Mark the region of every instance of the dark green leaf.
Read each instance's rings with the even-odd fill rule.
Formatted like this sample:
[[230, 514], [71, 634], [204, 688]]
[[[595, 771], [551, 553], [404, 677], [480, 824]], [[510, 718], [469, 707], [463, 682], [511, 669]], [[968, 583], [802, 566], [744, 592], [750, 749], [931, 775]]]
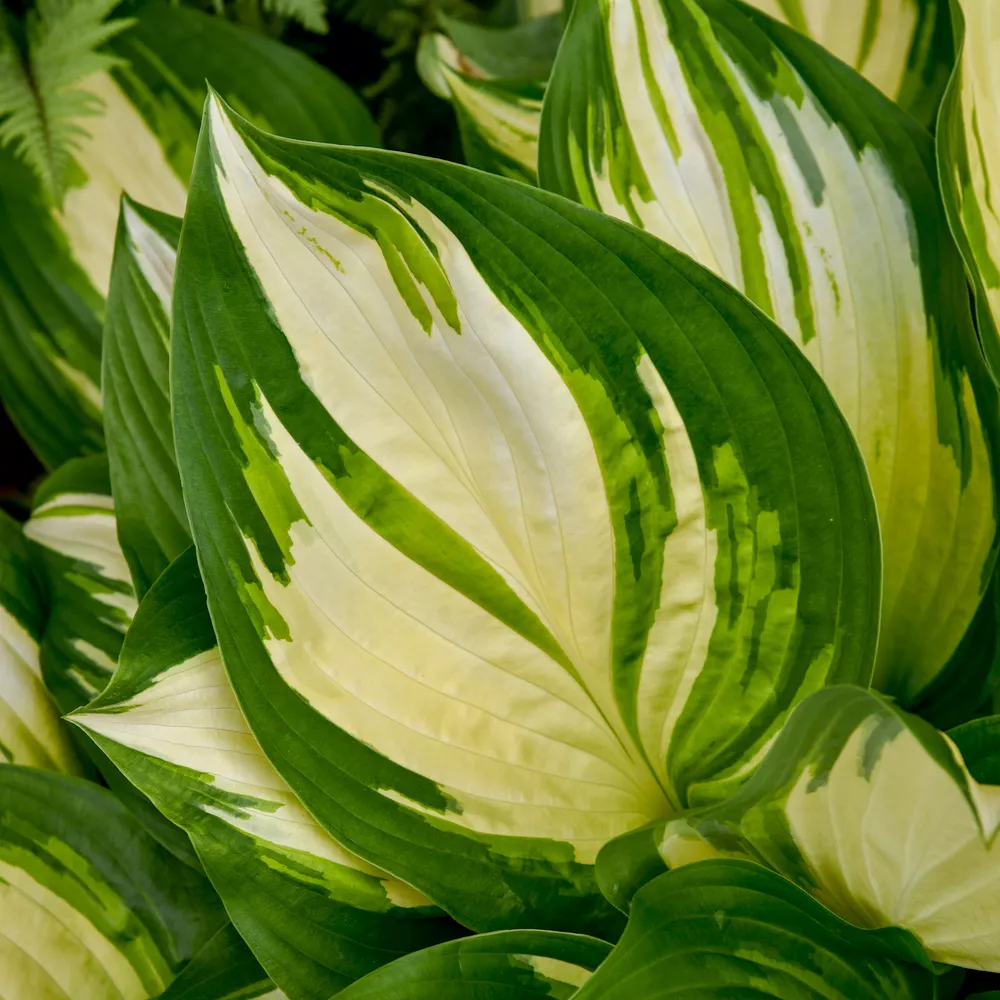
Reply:
[[364, 978], [340, 994], [342, 1000], [503, 1000], [530, 1000], [539, 996], [568, 1000], [590, 977], [612, 949], [606, 942], [585, 936], [526, 930], [493, 932], [443, 944], [402, 958]]
[[231, 924], [227, 924], [198, 952], [159, 1000], [252, 1000], [272, 991], [274, 987], [246, 944]]
[[102, 370], [102, 383], [111, 485], [120, 541], [137, 595], [140, 599], [160, 573], [191, 543], [174, 448], [169, 399], [169, 312], [180, 220], [143, 207], [125, 197], [122, 203], [107, 309]]
[[1000, 715], [994, 715], [984, 718], [973, 720], [950, 730], [947, 734], [957, 746], [969, 771], [975, 780], [981, 783], [1000, 786]]
[[470, 60], [489, 76], [510, 79], [527, 79], [543, 81], [548, 78], [562, 35], [562, 14], [551, 14], [524, 22], [508, 28], [494, 28], [470, 23], [445, 15], [440, 18], [443, 27], [465, 59]]
[[625, 932], [608, 959], [573, 1000], [662, 1000], [682, 997], [700, 1000], [820, 1000], [934, 1000], [935, 988], [932, 966], [913, 937], [898, 929], [862, 930], [840, 919], [791, 882], [749, 861], [707, 860], [659, 876], [635, 894]]

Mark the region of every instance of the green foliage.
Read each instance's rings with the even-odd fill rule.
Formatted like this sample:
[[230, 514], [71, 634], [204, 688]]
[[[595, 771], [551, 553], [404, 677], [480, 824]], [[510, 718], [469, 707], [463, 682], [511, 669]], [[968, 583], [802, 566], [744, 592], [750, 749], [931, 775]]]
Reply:
[[0, 14], [0, 400], [50, 473], [35, 489], [24, 525], [0, 512], [0, 992], [6, 1000], [739, 1000], [970, 1000], [1000, 996], [1000, 487], [1000, 229], [993, 194], [1000, 167], [993, 66], [1000, 63], [1000, 0], [756, 0], [435, 0], [17, 0]]
[[102, 113], [100, 100], [77, 84], [89, 75], [111, 69], [118, 60], [98, 50], [104, 43], [130, 25], [129, 19], [107, 19], [120, 0], [40, 0], [36, 9], [28, 14], [22, 34], [9, 16], [0, 19], [0, 144], [12, 146], [39, 176], [50, 198], [58, 205], [72, 177], [72, 153], [87, 129], [82, 120]]
[[325, 33], [328, 29], [326, 17], [326, 0], [263, 0], [263, 9], [268, 12], [284, 18], [295, 20], [308, 30], [318, 33]]
[[289, 21], [296, 22], [309, 31], [324, 35], [329, 29], [326, 13], [328, 4], [325, 0], [182, 0], [188, 4], [227, 18], [254, 30], [273, 35], [280, 35], [287, 26]]
[[609, 959], [576, 995], [577, 1000], [625, 1000], [636, 996], [649, 1000], [671, 997], [719, 998], [757, 995], [792, 1000], [822, 997], [832, 1000], [883, 1000], [935, 1000], [934, 971], [916, 940], [897, 928], [865, 932], [842, 920], [793, 885], [754, 863], [709, 859], [660, 876], [641, 889], [631, 904], [629, 926]]

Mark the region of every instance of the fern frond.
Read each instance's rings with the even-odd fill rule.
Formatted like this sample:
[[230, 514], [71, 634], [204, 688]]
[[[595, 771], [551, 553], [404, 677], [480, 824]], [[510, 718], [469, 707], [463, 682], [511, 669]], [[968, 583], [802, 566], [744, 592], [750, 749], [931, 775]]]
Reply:
[[326, 34], [329, 29], [326, 17], [326, 0], [263, 0], [263, 9], [269, 13], [295, 20], [308, 30], [320, 34]]
[[347, 20], [370, 30], [376, 30], [384, 21], [386, 17], [401, 9], [405, 9], [407, 5], [399, 0], [331, 0], [330, 6], [339, 13]]
[[114, 57], [96, 50], [108, 40], [133, 22], [124, 19], [106, 20], [121, 0], [39, 0], [38, 7], [27, 16], [24, 52], [6, 29], [0, 36], [0, 145], [11, 145], [40, 178], [47, 193], [56, 204], [61, 204], [74, 151], [87, 132], [79, 120], [100, 113], [102, 105], [97, 97], [74, 85], [92, 74], [109, 69], [119, 61]]

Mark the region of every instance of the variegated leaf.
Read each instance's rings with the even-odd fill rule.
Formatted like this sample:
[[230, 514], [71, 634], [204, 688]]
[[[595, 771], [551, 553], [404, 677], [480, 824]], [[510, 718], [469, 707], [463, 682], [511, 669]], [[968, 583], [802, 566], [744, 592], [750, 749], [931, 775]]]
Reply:
[[119, 543], [105, 455], [71, 461], [47, 479], [35, 497], [35, 506], [25, 528], [26, 537], [40, 546], [50, 609], [43, 638], [41, 660], [45, 681], [64, 713], [85, 704], [102, 691], [114, 671], [122, 641], [135, 613], [136, 601], [124, 556]]
[[444, 33], [430, 33], [421, 40], [417, 64], [424, 81], [433, 92], [452, 101], [458, 121], [466, 163], [481, 169], [533, 183], [537, 181], [538, 136], [545, 85], [544, 78], [496, 78], [462, 54], [452, 40]]
[[108, 302], [102, 366], [102, 380], [111, 486], [115, 505], [119, 538], [137, 595], [141, 597], [168, 564], [191, 544], [177, 467], [170, 416], [168, 373], [169, 355], [169, 315], [180, 220], [146, 208], [126, 197], [122, 203]]
[[343, 992], [343, 1000], [468, 1000], [534, 1000], [540, 996], [564, 1000], [576, 995], [612, 949], [606, 942], [581, 935], [529, 930], [493, 932], [447, 943], [404, 957], [366, 977]]
[[874, 508], [856, 443], [822, 382], [791, 342], [737, 293], [661, 241], [549, 194], [462, 167], [393, 154], [298, 144], [268, 136], [210, 102], [177, 264], [171, 370], [176, 442], [185, 498], [223, 657], [241, 705], [267, 756], [319, 821], [347, 848], [413, 884], [475, 930], [525, 924], [612, 933], [617, 922], [594, 888], [592, 861], [606, 839], [741, 781], [795, 700], [834, 679], [866, 681], [875, 643], [879, 556]]
[[54, 468], [73, 457], [103, 450], [100, 388], [101, 330], [122, 190], [154, 209], [182, 215], [207, 79], [235, 105], [263, 126], [305, 139], [378, 145], [377, 130], [359, 98], [343, 83], [300, 52], [218, 18], [159, 0], [150, 0], [127, 11], [136, 14], [135, 24], [105, 47], [121, 64], [80, 81], [80, 87], [99, 101], [103, 113], [83, 118], [70, 187], [59, 210], [48, 203], [40, 180], [8, 150], [0, 150], [0, 341], [5, 363], [0, 368], [0, 397], [24, 436], [47, 465]]
[[1000, 206], [995, 203], [997, 186], [1000, 182], [1000, 107], [995, 68], [1000, 58], [1000, 3], [994, 0], [951, 1], [959, 56], [942, 106], [937, 139], [941, 181], [952, 228], [976, 287], [979, 331], [983, 349], [995, 379], [1000, 378]]
[[948, 0], [835, 0], [744, 0], [751, 5], [806, 34], [858, 71], [923, 125], [932, 128], [950, 72], [954, 55]]
[[39, 644], [43, 622], [42, 595], [33, 571], [20, 526], [0, 510], [0, 761], [79, 774], [80, 766], [54, 704], [43, 682], [39, 658]]
[[[224, 97], [262, 127], [304, 139], [371, 146], [380, 144], [377, 129], [360, 98], [337, 78], [301, 52], [227, 22], [162, 0], [149, 0], [140, 6], [135, 26], [115, 37], [109, 47], [125, 64], [112, 72], [112, 79], [95, 85], [109, 87], [103, 135], [94, 134], [78, 155], [92, 182], [70, 193], [65, 212], [68, 230], [87, 234], [77, 254], [103, 293], [108, 287], [122, 190], [141, 204], [176, 215], [183, 215], [183, 189], [165, 198], [168, 182], [159, 165], [142, 179], [119, 171], [143, 169], [138, 157], [123, 165], [121, 128], [130, 146], [149, 144], [149, 155], [157, 157], [184, 186], [190, 177], [207, 80]], [[100, 186], [95, 180], [111, 172], [115, 181]], [[150, 174], [163, 181], [149, 190]], [[134, 125], [124, 124], [133, 115]], [[112, 112], [118, 106], [121, 118]]]
[[[321, 1000], [397, 955], [452, 937], [461, 930], [421, 895], [345, 851], [318, 827], [267, 761], [247, 728], [222, 668], [193, 551], [174, 565], [143, 602], [110, 687], [75, 718], [129, 779], [190, 836], [239, 929], [273, 977], [292, 999]], [[158, 576], [170, 549], [186, 536], [186, 523], [173, 445], [167, 382], [168, 320], [179, 221], [124, 201], [109, 306], [104, 374], [114, 493], [121, 535], [138, 586]], [[206, 747], [216, 747], [215, 758], [206, 757]]]
[[[1000, 880], [1000, 786], [977, 783], [970, 775], [954, 742], [915, 716], [911, 716], [871, 692], [849, 687], [835, 687], [816, 693], [799, 706], [751, 780], [730, 801], [665, 824], [650, 833], [658, 855], [670, 868], [720, 854], [756, 858], [804, 887], [833, 911], [862, 928], [900, 927], [916, 935], [935, 962], [1000, 972], [1000, 913], [996, 887]], [[636, 870], [652, 871], [643, 844], [646, 834], [633, 834], [634, 846], [610, 845], [607, 852], [615, 864], [617, 882], [628, 890], [627, 855], [637, 860]]]
[[312, 818], [265, 757], [246, 724], [224, 670], [211, 625], [193, 548], [179, 558], [147, 593], [126, 640], [116, 674], [101, 697], [69, 718], [88, 732], [126, 776], [174, 822], [187, 831], [234, 924], [273, 981], [295, 1000], [325, 1000], [344, 986], [399, 955], [454, 936], [462, 931], [419, 893], [341, 848]]
[[867, 462], [879, 510], [884, 548], [884, 600], [875, 685], [908, 704], [916, 704], [946, 667], [987, 592], [997, 547], [995, 478], [998, 400], [984, 372], [969, 309], [965, 276], [941, 207], [931, 138], [872, 86], [798, 33], [730, 0], [582, 0], [575, 7], [547, 94], [541, 140], [541, 184], [649, 230], [719, 273], [775, 318], [820, 371], [854, 430]]
[[99, 384], [100, 370], [102, 298], [72, 256], [67, 236], [52, 215], [41, 183], [10, 149], [0, 147], [0, 347], [4, 356], [0, 371], [0, 400], [43, 463], [54, 468], [73, 457], [103, 449]]
[[[119, 545], [106, 456], [100, 455], [71, 461], [47, 478], [36, 494], [34, 511], [24, 529], [27, 536], [37, 547], [39, 569], [47, 594], [48, 614], [41, 642], [40, 659], [43, 679], [63, 714], [85, 704], [102, 691], [115, 670], [122, 642], [137, 607], [126, 561]], [[86, 739], [84, 747], [112, 789], [151, 834], [186, 864], [199, 868], [186, 835], [165, 819], [122, 775], [97, 747]]]
[[161, 994], [180, 969], [225, 922], [225, 914], [207, 881], [175, 860], [143, 830], [135, 819], [110, 792], [84, 780], [29, 768], [0, 764], [0, 987], [5, 1000], [141, 1000]]
[[784, 878], [746, 861], [710, 860], [661, 875], [640, 890], [634, 899], [626, 931], [608, 959], [573, 1000], [673, 1000], [677, 998], [770, 998], [788, 1000], [933, 1000], [946, 994], [937, 992], [932, 964], [912, 936], [898, 929], [862, 930], [843, 921]]

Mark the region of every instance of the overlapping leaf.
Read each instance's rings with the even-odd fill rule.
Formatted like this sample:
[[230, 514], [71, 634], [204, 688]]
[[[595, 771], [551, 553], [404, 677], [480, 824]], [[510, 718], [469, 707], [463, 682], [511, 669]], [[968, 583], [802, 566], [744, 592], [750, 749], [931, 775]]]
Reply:
[[824, 0], [746, 0], [750, 5], [806, 34], [858, 71], [923, 125], [932, 127], [951, 71], [953, 52], [949, 0], [838, 0], [834, 5]]
[[951, 730], [948, 735], [958, 748], [964, 762], [972, 776], [980, 783], [1000, 786], [1000, 715], [994, 715], [971, 721]]
[[592, 860], [606, 839], [739, 782], [795, 700], [834, 679], [867, 680], [878, 601], [878, 544], [871, 495], [853, 438], [817, 375], [786, 338], [733, 290], [650, 236], [518, 184], [463, 168], [392, 154], [289, 143], [261, 133], [212, 102], [203, 136], [177, 265], [171, 369], [176, 442], [185, 497], [223, 657], [241, 705], [268, 758], [338, 843], [423, 890], [466, 925], [481, 930], [521, 924], [613, 933], [618, 923], [593, 885]]
[[575, 996], [576, 1000], [658, 1000], [676, 997], [764, 997], [785, 1000], [888, 1000], [931, 1000], [938, 995], [930, 962], [913, 937], [895, 928], [879, 931], [861, 930], [840, 919], [788, 881], [750, 862], [714, 859], [659, 876], [639, 891], [632, 904], [628, 927], [608, 960]]
[[119, 537], [137, 594], [141, 597], [164, 569], [191, 544], [174, 449], [169, 400], [169, 312], [180, 220], [151, 210], [126, 198], [122, 204], [106, 317], [102, 379], [111, 485], [115, 503]]
[[833, 911], [860, 927], [901, 927], [918, 937], [934, 961], [1000, 972], [1000, 912], [996, 905], [996, 886], [1000, 878], [1000, 786], [974, 781], [953, 741], [873, 694], [856, 688], [836, 687], [815, 693], [797, 709], [754, 776], [731, 800], [608, 847], [608, 881], [619, 885], [622, 893], [653, 871], [648, 845], [653, 846], [662, 863], [674, 867], [715, 855], [748, 856], [761, 861], [803, 886]]
[[41, 591], [30, 562], [20, 527], [6, 513], [0, 512], [0, 760], [15, 764], [56, 770], [71, 774], [80, 774], [80, 766], [54, 704], [42, 680], [39, 651], [44, 611]]
[[72, 457], [103, 450], [99, 388], [101, 331], [122, 189], [151, 208], [182, 215], [207, 79], [234, 104], [260, 124], [299, 138], [378, 145], [377, 131], [359, 98], [335, 77], [301, 53], [212, 16], [159, 0], [125, 4], [115, 13], [137, 17], [133, 26], [107, 43], [107, 54], [121, 61], [112, 70], [93, 73], [80, 82], [80, 88], [101, 111], [69, 125], [82, 129], [70, 168], [70, 184], [60, 209], [54, 209], [38, 178], [8, 150], [0, 150], [0, 343], [6, 363], [0, 367], [0, 397], [25, 437], [46, 464], [53, 469]]
[[995, 476], [998, 402], [983, 376], [960, 258], [951, 241], [937, 186], [932, 139], [872, 86], [798, 33], [730, 0], [585, 0], [575, 6], [547, 93], [540, 145], [541, 184], [647, 229], [719, 273], [772, 315], [819, 369], [860, 440], [878, 502], [884, 549], [884, 596], [876, 686], [915, 705], [941, 675], [987, 594], [996, 554]]
[[294, 1000], [324, 1000], [350, 982], [399, 955], [454, 936], [462, 931], [417, 892], [344, 850], [319, 827], [264, 756], [244, 720], [221, 663], [192, 549], [169, 568], [146, 595], [126, 640], [116, 674], [102, 696], [70, 718], [89, 733], [125, 775], [172, 820], [188, 832], [235, 925], [271, 978]]
[[[35, 507], [24, 531], [35, 546], [35, 562], [45, 587], [48, 611], [40, 649], [41, 674], [61, 713], [67, 713], [85, 704], [102, 691], [115, 670], [122, 643], [136, 609], [136, 599], [118, 537], [106, 456], [101, 455], [71, 461], [47, 478], [35, 496]], [[150, 833], [186, 864], [199, 868], [187, 837], [157, 811], [120, 773], [96, 746], [85, 740], [84, 747], [110, 786]]]
[[[275, 979], [294, 1000], [304, 997], [321, 999], [399, 954], [452, 936], [460, 930], [418, 894], [342, 850], [311, 819], [262, 754], [244, 722], [219, 658], [193, 551], [186, 554], [150, 592], [133, 627], [113, 683], [75, 721], [86, 729], [122, 771], [189, 835], [241, 931]], [[152, 581], [187, 532], [173, 445], [167, 383], [168, 319], [179, 224], [128, 201], [123, 203], [109, 311], [105, 377], [116, 507], [129, 515], [118, 527], [137, 581]], [[206, 745], [217, 748], [214, 758], [206, 757]]]
[[0, 399], [42, 463], [54, 469], [71, 458], [103, 449], [99, 380], [102, 300], [83, 269], [74, 261], [66, 235], [53, 217], [41, 185], [27, 166], [8, 149], [0, 147], [0, 340], [4, 362], [0, 367]]
[[108, 791], [81, 779], [0, 763], [0, 963], [5, 1000], [145, 1000], [164, 991], [180, 969], [223, 924], [226, 915], [206, 880], [175, 860], [145, 832], [128, 810]]
[[979, 333], [986, 356], [995, 378], [1000, 378], [1000, 218], [995, 201], [997, 186], [1000, 182], [1000, 102], [995, 81], [996, 65], [1000, 56], [1000, 7], [992, 0], [964, 3], [953, 0], [954, 27], [958, 49], [958, 61], [942, 106], [937, 141], [942, 188], [952, 227], [976, 287]]
[[[522, 39], [525, 25], [511, 29], [479, 29], [480, 33], [503, 37], [513, 35], [506, 43], [515, 51], [505, 59], [495, 59], [487, 68], [461, 50], [454, 39], [443, 33], [428, 34], [422, 39], [418, 56], [418, 67], [427, 86], [439, 96], [452, 100], [457, 118], [466, 162], [480, 169], [533, 183], [537, 182], [538, 137], [547, 71], [544, 49], [529, 59], [523, 49], [532, 49], [533, 38]], [[479, 39], [484, 54], [495, 50], [495, 43]], [[546, 27], [558, 25], [558, 14], [544, 19]], [[543, 47], [551, 34], [558, 42], [558, 32], [549, 31], [541, 36]], [[458, 31], [458, 42], [471, 42]]]
[[46, 683], [64, 713], [87, 703], [102, 690], [114, 671], [121, 645], [137, 606], [127, 566], [118, 539], [106, 455], [70, 461], [45, 481], [35, 498], [35, 505], [25, 529], [26, 536], [40, 547], [40, 563], [48, 589], [49, 612], [42, 641], [41, 664]]
[[232, 924], [226, 924], [192, 959], [159, 1000], [287, 1000], [286, 994], [276, 990]]
[[478, 1000], [531, 1000], [540, 996], [564, 1000], [576, 995], [611, 950], [606, 942], [580, 935], [541, 931], [499, 931], [443, 944], [401, 959], [373, 973], [344, 991], [342, 1000], [466, 1000], [472, 995]]

